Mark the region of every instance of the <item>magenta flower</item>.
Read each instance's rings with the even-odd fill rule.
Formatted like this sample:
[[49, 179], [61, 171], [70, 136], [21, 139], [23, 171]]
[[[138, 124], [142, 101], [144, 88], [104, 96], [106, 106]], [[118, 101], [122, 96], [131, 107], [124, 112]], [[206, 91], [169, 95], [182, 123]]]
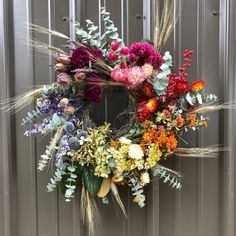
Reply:
[[162, 64], [163, 63], [163, 59], [161, 55], [155, 51], [155, 50], [152, 45], [148, 44], [147, 42], [139, 43], [136, 42], [132, 44], [129, 50], [129, 62], [131, 63], [135, 63], [140, 66], [145, 65], [143, 64], [147, 63], [152, 65], [154, 69], [158, 69]]
[[80, 68], [88, 67], [89, 65], [89, 61], [91, 61], [89, 53], [96, 57], [101, 57], [102, 55], [102, 51], [98, 49], [94, 49], [85, 47], [83, 46], [79, 46], [81, 47], [76, 48], [73, 52], [70, 58], [73, 69]]

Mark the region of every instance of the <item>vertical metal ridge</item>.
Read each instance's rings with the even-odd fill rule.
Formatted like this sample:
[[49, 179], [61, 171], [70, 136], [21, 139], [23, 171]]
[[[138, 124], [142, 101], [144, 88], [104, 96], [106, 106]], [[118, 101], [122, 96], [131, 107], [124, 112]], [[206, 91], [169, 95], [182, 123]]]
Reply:
[[[0, 234], [6, 236], [16, 235], [18, 227], [17, 216], [17, 187], [15, 175], [15, 164], [12, 159], [14, 154], [13, 148], [15, 144], [14, 142], [14, 138], [11, 137], [11, 131], [13, 127], [11, 125], [11, 119], [8, 113], [0, 112], [0, 129], [1, 133], [0, 142], [0, 151], [1, 155], [0, 162], [0, 207], [1, 211], [0, 216]], [[0, 69], [2, 76], [2, 85], [0, 88], [0, 100], [5, 100], [11, 96], [11, 91], [13, 86], [11, 78], [14, 76], [14, 72], [10, 69], [12, 65], [10, 59], [13, 55], [12, 56], [14, 47], [9, 39], [13, 37], [13, 28], [11, 20], [12, 18], [12, 1], [6, 0], [0, 0], [0, 27], [1, 31], [0, 40]]]
[[121, 4], [121, 38], [124, 39], [124, 0], [120, 0]]
[[76, 34], [74, 25], [76, 21], [76, 13], [77, 15], [76, 8], [77, 10], [76, 5], [76, 0], [69, 0], [69, 21], [70, 35], [70, 39], [75, 40], [76, 40]]
[[150, 15], [151, 9], [151, 1], [149, 0], [143, 0], [143, 38], [145, 38], [150, 39], [151, 37], [151, 13]]
[[126, 0], [126, 20], [127, 18], [126, 27], [126, 33], [127, 31], [126, 36], [126, 44], [129, 45], [129, 0]]
[[[202, 79], [203, 70], [203, 66], [205, 63], [205, 58], [204, 54], [205, 44], [204, 45], [205, 39], [205, 2], [201, 0], [198, 0], [197, 3], [197, 73], [197, 79]], [[197, 177], [196, 175], [197, 181], [196, 189], [197, 195], [197, 200], [196, 207], [197, 205], [196, 218], [196, 231], [197, 235], [201, 235], [204, 234], [204, 201], [204, 183], [203, 179], [204, 169], [204, 162], [203, 158], [197, 160], [197, 166], [196, 164], [197, 172], [196, 170]], [[203, 146], [203, 132], [197, 132], [197, 146]]]
[[[176, 63], [174, 63], [175, 68], [176, 67], [180, 66], [182, 58], [181, 59], [182, 49], [182, 12], [183, 14], [182, 0], [180, 0], [178, 24], [175, 24], [174, 29], [174, 54], [173, 61], [176, 61]], [[174, 224], [176, 234], [174, 235], [176, 236], [180, 236], [182, 235], [181, 230], [181, 196], [182, 198], [181, 190], [178, 190], [177, 194], [176, 192], [175, 203], [175, 226]], [[181, 172], [181, 160], [179, 157], [175, 162], [175, 166], [177, 170], [177, 171]], [[175, 3], [175, 7], [176, 9], [176, 5]]]
[[[236, 5], [234, 0], [225, 1], [221, 0], [220, 3], [220, 11], [221, 15], [220, 22], [220, 76], [222, 79], [221, 85], [222, 89], [221, 92], [221, 96], [226, 100], [236, 100], [234, 89], [236, 89], [234, 81], [236, 77], [235, 66], [236, 61], [235, 42], [236, 37], [235, 34], [236, 33], [235, 26], [235, 9]], [[235, 198], [234, 200], [235, 192], [235, 155], [232, 151], [224, 154], [224, 159], [220, 161], [220, 165], [223, 166], [223, 172], [221, 176], [223, 179], [220, 184], [222, 194], [220, 198], [222, 205], [220, 212], [222, 216], [220, 220], [222, 222], [222, 226], [220, 229], [221, 235], [228, 236], [235, 235]], [[235, 138], [235, 119], [235, 112], [231, 111], [225, 111], [220, 117], [224, 123], [224, 133], [221, 132], [221, 137], [220, 141], [224, 142], [224, 146], [228, 146], [235, 150], [235, 143], [233, 142]]]

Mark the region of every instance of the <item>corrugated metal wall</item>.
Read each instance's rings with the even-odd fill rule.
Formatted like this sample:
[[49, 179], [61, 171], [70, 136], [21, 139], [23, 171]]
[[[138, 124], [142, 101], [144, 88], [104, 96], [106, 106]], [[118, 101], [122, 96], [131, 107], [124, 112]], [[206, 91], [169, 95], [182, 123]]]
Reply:
[[[183, 190], [175, 191], [155, 179], [148, 191], [147, 207], [140, 209], [133, 204], [128, 189], [122, 189], [122, 198], [128, 210], [128, 219], [125, 219], [112, 203], [108, 206], [98, 202], [103, 219], [96, 232], [96, 236], [134, 236], [234, 236], [235, 210], [234, 195], [235, 191], [234, 180], [235, 167], [234, 160], [235, 131], [236, 114], [232, 112], [215, 112], [211, 114], [211, 121], [208, 128], [199, 132], [188, 135], [189, 144], [193, 146], [202, 145], [209, 145], [219, 143], [231, 147], [231, 152], [225, 153], [214, 159], [204, 159], [174, 158], [167, 161], [165, 165], [180, 171], [185, 175]], [[26, 44], [27, 38], [30, 34], [25, 24], [28, 20], [37, 24], [56, 29], [74, 38], [73, 21], [82, 19], [90, 18], [99, 24], [98, 8], [104, 4], [110, 12], [126, 43], [129, 44], [144, 37], [149, 37], [151, 33], [150, 25], [153, 18], [154, 0], [52, 0], [0, 0], [0, 27], [1, 31], [0, 42], [1, 99], [19, 94], [28, 90], [31, 86], [51, 82], [55, 76], [50, 66], [53, 62], [53, 58], [33, 52]], [[10, 118], [7, 114], [0, 114], [0, 128], [1, 132], [0, 143], [1, 150], [0, 179], [0, 236], [39, 236], [86, 235], [86, 229], [80, 222], [79, 200], [75, 200], [70, 203], [65, 203], [63, 198], [59, 192], [47, 193], [45, 187], [51, 173], [37, 173], [35, 167], [38, 157], [42, 153], [47, 142], [46, 138], [30, 139], [23, 137], [24, 128], [19, 125], [25, 110]], [[223, 99], [236, 99], [235, 40], [235, 0], [183, 0], [180, 20], [175, 29], [173, 36], [166, 47], [173, 54], [177, 67], [181, 60], [181, 53], [185, 49], [192, 49], [196, 52], [193, 61], [193, 66], [190, 73], [192, 80], [202, 79], [207, 82], [207, 91], [215, 92]], [[99, 123], [105, 120], [113, 122], [116, 114], [124, 108], [127, 100], [123, 93], [114, 94], [108, 93], [104, 97], [102, 103], [95, 108], [96, 112], [94, 116]], [[38, 39], [54, 44], [59, 45], [64, 42], [38, 35], [33, 35]]]

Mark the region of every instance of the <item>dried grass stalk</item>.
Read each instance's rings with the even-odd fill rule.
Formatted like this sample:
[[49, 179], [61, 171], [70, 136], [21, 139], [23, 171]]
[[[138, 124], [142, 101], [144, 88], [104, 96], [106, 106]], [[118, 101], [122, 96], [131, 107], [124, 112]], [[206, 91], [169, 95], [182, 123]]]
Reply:
[[231, 101], [220, 104], [219, 105], [219, 101], [213, 101], [215, 102], [206, 103], [198, 107], [189, 113], [204, 113], [212, 111], [223, 110], [236, 109], [236, 101]]
[[95, 201], [93, 197], [91, 197], [87, 190], [86, 192], [84, 185], [81, 192], [81, 214], [83, 223], [85, 223], [88, 225], [89, 235], [89, 236], [93, 236], [95, 231], [95, 224], [99, 222], [100, 220], [100, 215]]
[[60, 38], [64, 38], [65, 39], [70, 40], [70, 38], [64, 34], [61, 33], [55, 30], [51, 30], [47, 28], [31, 23], [28, 23], [28, 25], [29, 29], [33, 32], [36, 32], [49, 35], [55, 36]]
[[124, 215], [125, 215], [126, 218], [127, 216], [126, 211], [123, 203], [121, 199], [117, 188], [115, 184], [113, 183], [115, 182], [111, 182], [111, 189], [114, 196]]
[[177, 148], [175, 152], [175, 155], [183, 157], [198, 157], [202, 158], [207, 157], [217, 157], [219, 154], [219, 152], [226, 151], [230, 150], [228, 149], [230, 148], [222, 148], [218, 146], [208, 146], [210, 147], [205, 147], [187, 148]]
[[[154, 34], [154, 46], [158, 51], [162, 51], [161, 50], [169, 38], [174, 28], [174, 27], [178, 20], [180, 12], [180, 5], [181, 7], [180, 1], [182, 0], [167, 0], [161, 1], [157, 0], [156, 3], [155, 23]], [[162, 3], [160, 2], [164, 2], [162, 7]], [[161, 14], [159, 13], [162, 12]]]
[[37, 40], [35, 39], [30, 39], [30, 38], [27, 40], [28, 44], [27, 46], [31, 46], [35, 51], [46, 54], [49, 54], [50, 50], [51, 51], [54, 53], [66, 53], [61, 49], [56, 47], [45, 43]]
[[41, 87], [36, 89], [35, 89], [18, 96], [0, 102], [0, 110], [4, 111], [5, 112], [9, 112], [15, 113], [19, 111], [26, 106], [34, 102], [35, 100], [36, 99], [42, 96], [43, 88]]
[[178, 178], [183, 178], [183, 175], [179, 172], [178, 172], [166, 167], [159, 164], [157, 165], [164, 170], [168, 171], [169, 172], [173, 175], [177, 177]]

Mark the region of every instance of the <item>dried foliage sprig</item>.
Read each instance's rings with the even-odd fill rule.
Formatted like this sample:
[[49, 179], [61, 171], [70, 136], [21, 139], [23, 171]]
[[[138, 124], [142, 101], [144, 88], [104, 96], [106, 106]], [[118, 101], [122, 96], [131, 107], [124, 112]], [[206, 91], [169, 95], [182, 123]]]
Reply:
[[156, 0], [156, 9], [155, 18], [154, 39], [154, 46], [158, 51], [162, 51], [161, 50], [169, 38], [170, 37], [175, 25], [177, 22], [180, 14], [181, 6], [181, 0], [166, 0], [162, 1]]

